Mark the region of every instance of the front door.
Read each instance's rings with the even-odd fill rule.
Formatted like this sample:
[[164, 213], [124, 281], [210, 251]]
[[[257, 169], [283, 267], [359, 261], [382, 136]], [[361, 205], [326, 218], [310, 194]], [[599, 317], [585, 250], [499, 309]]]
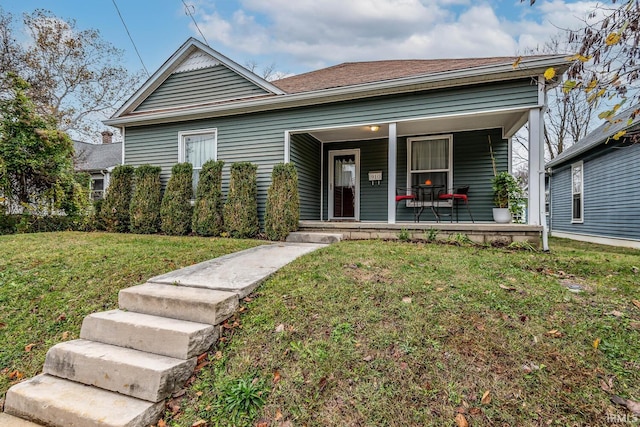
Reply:
[[329, 197], [329, 219], [346, 220], [359, 220], [360, 174], [360, 152], [357, 148], [352, 150], [335, 150], [329, 151], [329, 187], [328, 191]]

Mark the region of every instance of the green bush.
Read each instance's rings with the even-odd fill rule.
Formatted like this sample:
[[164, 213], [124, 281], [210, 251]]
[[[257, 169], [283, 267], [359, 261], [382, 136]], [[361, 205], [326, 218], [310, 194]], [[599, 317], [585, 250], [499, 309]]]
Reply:
[[193, 169], [191, 163], [178, 163], [172, 167], [172, 174], [166, 189], [162, 200], [160, 212], [161, 218], [161, 228], [164, 233], [171, 235], [185, 235], [189, 233], [191, 229], [192, 210], [191, 201], [193, 192], [192, 187], [192, 177]]
[[161, 187], [160, 175], [161, 171], [160, 167], [148, 165], [142, 165], [135, 170], [135, 188], [130, 207], [130, 231], [134, 233], [145, 234], [152, 234], [158, 232], [160, 225]]
[[110, 232], [128, 232], [130, 224], [130, 207], [133, 188], [134, 167], [129, 165], [119, 165], [113, 169], [109, 186], [106, 192], [106, 196], [102, 206], [101, 215], [105, 225], [105, 229]]
[[223, 199], [221, 187], [222, 183], [222, 169], [224, 165], [224, 161], [216, 161], [210, 160], [203, 164], [199, 177], [192, 223], [192, 228], [194, 233], [201, 236], [220, 236], [223, 231], [224, 222], [223, 215]]
[[86, 231], [103, 231], [106, 229], [102, 215], [102, 207], [105, 199], [99, 199], [94, 201], [92, 208], [86, 227]]
[[242, 238], [253, 237], [259, 233], [259, 225], [257, 207], [257, 166], [247, 162], [238, 162], [231, 165], [231, 172], [228, 197], [224, 207], [224, 221], [225, 229], [231, 237]]
[[17, 225], [20, 219], [18, 215], [7, 215], [3, 213], [0, 213], [0, 235], [13, 234], [17, 232]]
[[268, 190], [266, 205], [265, 220], [265, 231], [266, 235], [269, 240], [284, 240], [290, 232], [297, 230], [299, 221], [299, 201], [297, 171], [292, 163], [274, 165], [272, 173], [271, 184]]
[[82, 217], [74, 217], [62, 215], [52, 215], [42, 216], [27, 214], [14, 214], [6, 215], [0, 214], [0, 235], [6, 234], [25, 233], [50, 232], [61, 231], [76, 231], [84, 229], [86, 225]]

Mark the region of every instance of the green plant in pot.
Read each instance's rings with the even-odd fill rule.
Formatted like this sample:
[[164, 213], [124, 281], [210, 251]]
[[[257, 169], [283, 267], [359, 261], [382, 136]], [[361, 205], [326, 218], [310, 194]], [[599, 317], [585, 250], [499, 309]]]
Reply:
[[496, 174], [493, 179], [492, 184], [494, 195], [494, 203], [496, 207], [493, 210], [494, 221], [498, 223], [510, 223], [513, 217], [521, 213], [522, 208], [521, 204], [523, 197], [523, 191], [517, 179], [508, 172], [504, 171]]

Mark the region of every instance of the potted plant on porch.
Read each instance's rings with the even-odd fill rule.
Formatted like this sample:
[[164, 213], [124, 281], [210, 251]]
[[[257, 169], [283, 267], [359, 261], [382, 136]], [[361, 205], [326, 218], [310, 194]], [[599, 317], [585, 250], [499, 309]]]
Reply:
[[500, 223], [511, 223], [513, 215], [517, 215], [522, 209], [521, 203], [523, 196], [523, 191], [519, 183], [515, 177], [508, 172], [504, 171], [495, 174], [492, 182], [492, 186], [494, 194], [494, 203], [496, 207], [493, 210], [493, 217], [495, 222]]

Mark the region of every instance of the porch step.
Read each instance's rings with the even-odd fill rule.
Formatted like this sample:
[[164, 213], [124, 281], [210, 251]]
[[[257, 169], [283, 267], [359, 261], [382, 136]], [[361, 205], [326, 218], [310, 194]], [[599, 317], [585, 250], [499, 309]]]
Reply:
[[121, 309], [146, 314], [213, 325], [218, 325], [231, 316], [239, 305], [239, 299], [237, 293], [182, 286], [151, 283], [143, 284], [124, 289], [119, 292], [119, 305]]
[[164, 408], [164, 402], [153, 403], [45, 374], [42, 374], [11, 387], [7, 392], [5, 404], [5, 413], [49, 426], [56, 427], [133, 427], [146, 426], [154, 423], [159, 417]]
[[343, 234], [335, 233], [306, 232], [305, 232], [291, 232], [286, 239], [287, 242], [298, 243], [316, 243], [329, 244], [338, 242], [343, 239]]
[[133, 312], [118, 310], [112, 310], [88, 315], [83, 321], [80, 336], [83, 339], [119, 346], [179, 359], [188, 359], [199, 355], [207, 351], [218, 338], [218, 329], [211, 325]]
[[196, 357], [187, 360], [177, 359], [92, 341], [80, 339], [61, 343], [54, 346], [47, 352], [43, 373], [116, 392], [152, 402], [159, 402], [179, 389], [191, 375], [196, 364]]
[[36, 424], [26, 420], [10, 415], [6, 413], [0, 413], [0, 426], [5, 427], [43, 427], [39, 424]]

